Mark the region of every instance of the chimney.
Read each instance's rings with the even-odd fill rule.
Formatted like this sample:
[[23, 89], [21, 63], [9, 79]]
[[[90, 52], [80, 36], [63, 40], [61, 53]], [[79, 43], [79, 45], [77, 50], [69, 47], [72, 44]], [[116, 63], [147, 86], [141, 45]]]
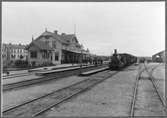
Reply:
[[63, 35], [65, 35], [65, 33], [60, 34]]
[[32, 35], [32, 40], [33, 42], [34, 38]]
[[56, 30], [53, 32], [56, 34], [59, 32]]
[[117, 54], [117, 49], [114, 49], [114, 54]]

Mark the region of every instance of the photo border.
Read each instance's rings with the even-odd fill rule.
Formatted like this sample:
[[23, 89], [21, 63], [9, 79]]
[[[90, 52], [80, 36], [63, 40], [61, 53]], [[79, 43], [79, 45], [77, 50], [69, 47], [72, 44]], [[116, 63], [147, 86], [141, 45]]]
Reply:
[[[167, 73], [166, 68], [167, 70], [167, 60], [166, 56], [167, 54], [166, 47], [167, 49], [166, 36], [166, 26], [167, 28], [166, 19], [166, 13], [167, 7], [166, 9], [167, 4], [166, 0], [4, 0], [0, 1], [0, 22], [1, 20], [0, 25], [0, 49], [1, 47], [0, 56], [1, 56], [0, 59], [0, 64], [1, 62], [0, 67], [1, 65], [0, 72], [1, 70], [0, 74], [1, 80], [0, 79], [1, 88], [0, 86], [1, 92], [0, 91], [1, 99], [1, 103], [0, 101], [1, 106], [0, 113], [1, 113], [1, 117], [5, 117], [6, 116], [2, 116], [2, 98], [3, 100], [2, 95], [2, 2], [162, 2], [160, 1], [165, 2], [165, 96], [166, 112], [167, 114], [167, 92], [166, 94], [167, 90], [167, 78], [166, 80]], [[133, 116], [136, 117], [147, 117], [145, 118], [149, 117], [151, 118], [154, 117], [164, 117], [162, 116]], [[119, 118], [123, 116], [114, 117], [116, 116], [114, 116], [108, 116], [103, 118]], [[128, 118], [131, 116], [126, 116], [123, 118]], [[86, 117], [90, 118], [88, 117], [90, 116], [86, 116]], [[26, 118], [30, 118], [32, 117], [28, 117]], [[14, 117], [18, 118], [15, 116], [14, 116]], [[91, 118], [93, 118], [93, 117], [89, 117]], [[75, 117], [70, 117], [73, 118]], [[78, 115], [77, 117], [79, 117]], [[41, 118], [43, 118], [42, 116]], [[49, 116], [48, 118], [50, 118]]]

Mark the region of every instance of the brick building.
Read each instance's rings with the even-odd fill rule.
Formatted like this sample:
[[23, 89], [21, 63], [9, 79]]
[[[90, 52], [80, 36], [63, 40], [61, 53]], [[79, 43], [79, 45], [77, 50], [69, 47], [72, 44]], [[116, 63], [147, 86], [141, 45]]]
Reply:
[[41, 34], [40, 36], [35, 39], [32, 39], [32, 41], [28, 46], [26, 49], [28, 50], [28, 60], [29, 64], [34, 65], [40, 65], [53, 63], [52, 64], [71, 63], [79, 63], [81, 60], [82, 57], [83, 61], [89, 60], [88, 59], [90, 56], [89, 50], [84, 50], [82, 45], [80, 44], [79, 43], [77, 38], [75, 34], [64, 34], [66, 33], [58, 34], [58, 31], [50, 32], [46, 30], [46, 31]]

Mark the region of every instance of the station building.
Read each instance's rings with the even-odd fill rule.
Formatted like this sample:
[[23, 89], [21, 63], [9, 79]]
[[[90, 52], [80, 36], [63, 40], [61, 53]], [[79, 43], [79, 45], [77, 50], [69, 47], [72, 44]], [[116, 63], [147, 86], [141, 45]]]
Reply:
[[61, 33], [63, 34], [58, 34], [58, 31], [51, 32], [46, 30], [41, 35], [36, 38], [37, 39], [32, 38], [32, 41], [26, 48], [28, 52], [28, 60], [29, 64], [34, 65], [45, 65], [52, 64], [57, 65], [55, 64], [70, 63], [79, 63], [82, 61], [86, 61], [90, 59], [91, 57], [89, 50], [84, 50], [82, 45], [80, 44], [79, 43], [77, 38], [75, 34], [69, 34]]

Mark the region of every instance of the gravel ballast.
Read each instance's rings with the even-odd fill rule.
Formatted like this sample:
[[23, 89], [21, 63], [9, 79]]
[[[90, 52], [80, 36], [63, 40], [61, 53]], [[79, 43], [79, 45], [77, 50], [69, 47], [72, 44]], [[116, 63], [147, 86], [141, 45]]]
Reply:
[[130, 106], [133, 93], [133, 89], [136, 77], [137, 71], [137, 67], [134, 66], [121, 72], [101, 83], [96, 86], [89, 91], [84, 93], [81, 95], [63, 104], [62, 104], [58, 107], [54, 108], [46, 113], [45, 114], [45, 115], [50, 116], [128, 116], [130, 111]]
[[14, 106], [21, 103], [25, 102], [25, 101], [33, 99], [43, 95], [59, 89], [70, 85], [83, 80], [87, 78], [88, 77], [84, 77], [70, 76], [72, 77], [63, 78], [56, 80], [58, 81], [53, 81], [43, 84], [35, 85], [30, 87], [18, 89], [19, 90], [8, 91], [10, 92], [4, 92], [3, 94], [2, 105], [3, 107], [1, 108], [5, 109], [10, 108], [8, 107]]

